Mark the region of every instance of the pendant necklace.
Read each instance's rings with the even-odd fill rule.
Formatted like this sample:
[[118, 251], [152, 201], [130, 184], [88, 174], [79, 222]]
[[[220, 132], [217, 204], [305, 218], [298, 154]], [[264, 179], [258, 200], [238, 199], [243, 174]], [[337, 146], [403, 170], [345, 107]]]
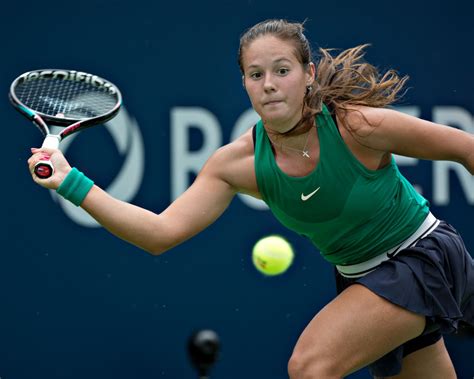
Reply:
[[308, 132], [308, 135], [304, 146], [302, 150], [300, 149], [294, 148], [281, 143], [278, 146], [275, 142], [274, 144], [273, 140], [267, 135], [270, 141], [275, 147], [279, 146], [280, 149], [284, 148], [298, 152], [302, 154], [302, 157], [307, 158], [311, 158], [309, 154], [309, 149], [307, 149], [307, 146], [309, 141], [309, 137], [311, 130], [311, 128]]

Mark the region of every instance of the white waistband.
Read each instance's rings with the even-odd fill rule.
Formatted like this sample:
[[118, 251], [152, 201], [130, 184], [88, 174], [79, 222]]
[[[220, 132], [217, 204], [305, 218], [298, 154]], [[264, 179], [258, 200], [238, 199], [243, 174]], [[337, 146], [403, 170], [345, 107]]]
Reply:
[[364, 262], [352, 265], [342, 266], [336, 265], [337, 269], [342, 276], [349, 278], [357, 278], [365, 275], [372, 271], [383, 262], [392, 258], [398, 254], [398, 252], [406, 248], [414, 246], [419, 240], [425, 237], [430, 233], [438, 226], [440, 221], [430, 212], [417, 230], [409, 237], [404, 241], [398, 245], [379, 255]]

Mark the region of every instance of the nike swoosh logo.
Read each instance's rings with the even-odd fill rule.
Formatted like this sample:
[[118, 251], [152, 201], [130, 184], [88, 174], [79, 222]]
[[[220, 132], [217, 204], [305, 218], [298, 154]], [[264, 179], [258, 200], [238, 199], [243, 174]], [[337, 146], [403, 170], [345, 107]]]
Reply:
[[312, 192], [307, 195], [303, 195], [305, 194], [301, 193], [301, 199], [302, 201], [306, 201], [312, 197], [320, 188], [319, 186], [317, 189], [316, 189]]

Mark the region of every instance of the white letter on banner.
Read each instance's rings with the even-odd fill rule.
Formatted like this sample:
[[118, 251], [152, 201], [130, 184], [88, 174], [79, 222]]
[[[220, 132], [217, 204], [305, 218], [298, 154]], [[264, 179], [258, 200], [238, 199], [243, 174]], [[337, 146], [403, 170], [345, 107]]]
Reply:
[[[437, 205], [448, 205], [450, 201], [449, 171], [452, 170], [457, 174], [461, 186], [469, 204], [474, 205], [474, 177], [460, 164], [455, 162], [439, 161], [433, 162], [433, 202]], [[444, 125], [457, 126], [467, 132], [474, 134], [474, 125], [472, 115], [466, 110], [460, 107], [450, 106], [433, 107], [433, 121]]]
[[[200, 107], [175, 107], [171, 109], [171, 196], [173, 201], [189, 187], [188, 178], [189, 173], [193, 173], [197, 175], [204, 164], [214, 151], [221, 146], [222, 136], [219, 123], [217, 119], [212, 113], [205, 109]], [[194, 151], [190, 150], [189, 130], [194, 127], [198, 129], [203, 135], [203, 145], [200, 150]]]
[[[248, 129], [253, 127], [261, 117], [251, 108], [241, 114], [241, 115], [237, 120], [231, 135], [231, 141], [233, 141], [245, 133]], [[253, 209], [258, 210], [268, 210], [268, 206], [261, 200], [255, 198], [251, 196], [239, 193], [238, 196], [243, 203]]]

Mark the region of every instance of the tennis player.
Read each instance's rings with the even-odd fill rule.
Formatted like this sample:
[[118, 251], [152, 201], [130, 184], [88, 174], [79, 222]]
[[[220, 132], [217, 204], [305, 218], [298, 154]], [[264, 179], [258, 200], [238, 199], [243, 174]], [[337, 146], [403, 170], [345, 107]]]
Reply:
[[[160, 254], [195, 235], [212, 223], [223, 213], [237, 192], [245, 193], [264, 200], [278, 219], [288, 228], [311, 239], [326, 259], [335, 266], [339, 295], [316, 314], [302, 333], [289, 360], [288, 371], [292, 379], [308, 379], [341, 378], [367, 365], [374, 377], [449, 379], [457, 377], [441, 335], [456, 331], [462, 323], [474, 324], [474, 262], [454, 228], [431, 213], [427, 202], [399, 172], [393, 154], [431, 160], [449, 160], [461, 163], [474, 175], [474, 136], [459, 130], [406, 115], [386, 107], [397, 100], [406, 80], [391, 70], [383, 74], [363, 60], [365, 46], [356, 47], [335, 55], [323, 49], [317, 62], [313, 64], [310, 46], [303, 32], [303, 25], [282, 20], [268, 20], [254, 26], [242, 35], [238, 57], [244, 85], [253, 107], [261, 118], [254, 128], [235, 141], [217, 150], [207, 162], [191, 187], [159, 215], [112, 198], [76, 169], [71, 167], [59, 151], [52, 149], [32, 149], [29, 167], [36, 182], [59, 193], [84, 209], [113, 234], [156, 255]], [[51, 158], [56, 170], [51, 178], [43, 180], [34, 177], [34, 164], [43, 158]]]

